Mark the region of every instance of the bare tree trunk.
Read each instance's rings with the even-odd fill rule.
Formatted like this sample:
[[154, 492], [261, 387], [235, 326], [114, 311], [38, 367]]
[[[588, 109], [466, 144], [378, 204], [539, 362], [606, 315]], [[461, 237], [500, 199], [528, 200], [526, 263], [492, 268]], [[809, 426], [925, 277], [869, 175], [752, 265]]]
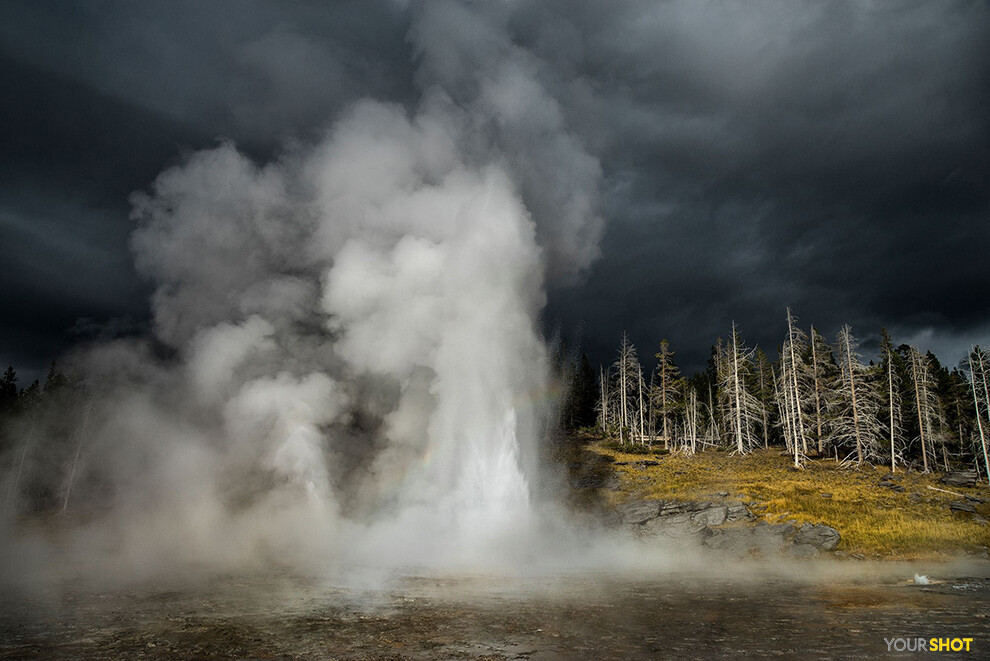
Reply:
[[765, 450], [769, 448], [768, 441], [769, 436], [768, 423], [769, 423], [768, 416], [767, 407], [765, 403], [765, 382], [764, 365], [762, 361], [759, 364], [760, 391], [762, 420], [764, 446]]
[[667, 402], [667, 373], [666, 366], [663, 364], [661, 371], [661, 394], [662, 416], [662, 430], [664, 438], [664, 445], [665, 449], [669, 450], [669, 436]]
[[[988, 386], [987, 371], [987, 367], [983, 361], [984, 356], [981, 352], [979, 356], [981, 377], [985, 397], [984, 401], [985, 409], [987, 412], [988, 420], [990, 420], [990, 386]], [[981, 433], [982, 448], [984, 453], [985, 461], [986, 463], [987, 451], [986, 442]], [[990, 481], [990, 466], [987, 470], [988, 477], [988, 481]]]
[[926, 418], [922, 408], [922, 404], [920, 390], [921, 386], [920, 381], [918, 358], [912, 355], [912, 373], [916, 398], [916, 403], [923, 460], [923, 472], [929, 473], [927, 450], [927, 443], [925, 435]]
[[621, 409], [620, 436], [620, 441], [623, 441], [623, 434], [625, 429], [628, 425], [627, 408], [627, 394], [626, 371], [624, 364], [620, 370], [620, 387]]
[[718, 439], [720, 434], [714, 413], [714, 406], [713, 395], [711, 385], [709, 385], [709, 394], [708, 392], [709, 406], [710, 428], [712, 430], [713, 440]]
[[86, 410], [81, 428], [77, 431], [78, 439], [73, 461], [66, 487], [66, 489], [60, 514], [62, 514], [66, 511], [68, 506], [77, 466], [81, 453], [82, 446], [89, 427], [95, 395], [91, 395]]
[[[985, 432], [980, 414], [979, 400], [976, 389], [976, 373], [972, 361], [972, 356], [977, 353], [975, 351], [971, 353], [970, 368], [974, 400], [974, 404], [976, 411], [976, 416], [981, 444], [984, 457], [984, 465], [987, 475], [990, 476], [990, 460], [988, 460], [988, 452]], [[980, 356], [980, 372], [984, 371], [982, 356]], [[987, 410], [988, 420], [990, 420], [990, 408]], [[986, 401], [986, 405], [990, 405], [990, 396]], [[985, 372], [983, 375], [984, 385], [986, 385]]]
[[822, 415], [822, 411], [820, 391], [820, 380], [817, 359], [816, 343], [815, 339], [816, 331], [812, 325], [811, 330], [812, 366], [814, 378], [817, 432], [818, 450], [819, 454], [823, 453]]
[[648, 434], [650, 447], [652, 447], [652, 442], [654, 439], [656, 430], [655, 427], [655, 419], [653, 407], [654, 399], [653, 395], [654, 389], [655, 369], [651, 374], [651, 382], [648, 388], [648, 414], [647, 418], [648, 422]]
[[643, 414], [644, 410], [642, 393], [643, 395], [643, 385], [642, 370], [641, 366], [638, 372], [639, 392], [639, 432], [641, 444], [645, 444], [644, 427], [644, 421]]
[[[783, 424], [783, 428], [786, 450], [790, 451], [792, 447], [792, 438], [790, 412], [787, 400], [786, 389], [782, 395], [775, 372], [771, 366], [771, 375], [773, 380], [775, 397], [781, 414], [781, 420]], [[781, 380], [785, 379], [782, 373]]]
[[608, 422], [607, 407], [607, 386], [604, 375], [604, 369], [600, 365], [600, 405], [601, 409], [600, 416], [600, 420], [603, 433], [607, 433]]
[[944, 428], [944, 420], [940, 417], [939, 423], [940, 429], [940, 442], [943, 458], [943, 463], [944, 469], [947, 473], [949, 470], [948, 456], [945, 442], [945, 438], [946, 436]]
[[794, 459], [794, 464], [797, 469], [801, 467], [799, 455], [800, 451], [800, 445], [798, 441], [798, 436], [796, 430], [796, 422], [793, 411], [794, 408], [793, 395], [788, 383], [788, 387], [784, 391], [785, 405], [787, 409], [787, 413], [789, 420], [789, 424], [792, 437], [790, 444]]
[[863, 450], [859, 424], [858, 409], [856, 399], [855, 376], [853, 370], [853, 362], [849, 334], [844, 332], [844, 347], [847, 357], [847, 364], [849, 375], [849, 380], [854, 430], [857, 452], [857, 464], [861, 466], [863, 462]]
[[736, 422], [736, 438], [737, 450], [741, 455], [744, 451], [743, 442], [742, 412], [741, 391], [739, 380], [739, 356], [735, 326], [734, 321], [732, 326], [733, 354], [733, 369], [734, 391]]
[[787, 308], [787, 315], [789, 334], [789, 342], [791, 370], [791, 375], [793, 383], [793, 403], [796, 415], [797, 424], [795, 442], [795, 466], [799, 468], [801, 467], [798, 451], [798, 439], [805, 453], [807, 450], [800, 403], [800, 394], [797, 370], [797, 365], [794, 344], [795, 337], [793, 319], [790, 308]]
[[35, 430], [35, 423], [33, 415], [31, 413], [31, 424], [27, 435], [21, 446], [21, 450], [16, 472], [13, 480], [10, 486], [5, 504], [8, 509], [13, 505], [16, 497], [22, 472], [26, 457], [26, 454], [34, 438]]
[[888, 397], [889, 401], [890, 445], [891, 471], [892, 473], [896, 472], [895, 451], [895, 423], [894, 418], [895, 414], [894, 403], [892, 357], [888, 351], [887, 359], [888, 365]]

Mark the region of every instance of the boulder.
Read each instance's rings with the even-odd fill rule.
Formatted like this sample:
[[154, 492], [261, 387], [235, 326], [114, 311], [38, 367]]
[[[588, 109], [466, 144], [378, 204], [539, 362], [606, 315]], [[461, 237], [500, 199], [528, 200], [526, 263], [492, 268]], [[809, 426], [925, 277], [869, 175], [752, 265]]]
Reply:
[[975, 514], [976, 510], [973, 505], [965, 501], [954, 501], [949, 504], [950, 510], [954, 512], [963, 512]]
[[807, 544], [812, 546], [819, 550], [826, 551], [833, 551], [837, 546], [841, 537], [839, 532], [835, 529], [829, 526], [822, 524], [803, 524], [794, 537], [794, 545], [800, 545]]
[[978, 477], [975, 470], [961, 470], [947, 473], [940, 478], [940, 482], [949, 486], [962, 487], [972, 487], [976, 486]]

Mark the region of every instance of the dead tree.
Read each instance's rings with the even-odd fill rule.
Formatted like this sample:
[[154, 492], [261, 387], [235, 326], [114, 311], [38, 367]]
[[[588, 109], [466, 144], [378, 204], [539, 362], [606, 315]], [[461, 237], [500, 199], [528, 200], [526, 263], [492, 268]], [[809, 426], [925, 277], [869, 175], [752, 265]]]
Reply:
[[896, 472], [897, 460], [900, 454], [898, 446], [902, 438], [900, 431], [902, 423], [902, 419], [900, 395], [900, 378], [894, 368], [894, 351], [892, 342], [885, 328], [881, 328], [881, 347], [883, 354], [883, 362], [881, 366], [886, 387], [888, 412], [887, 419], [887, 432], [889, 439], [891, 473]]
[[769, 364], [769, 360], [766, 355], [761, 349], [757, 348], [755, 352], [755, 361], [757, 377], [758, 391], [757, 396], [760, 402], [760, 413], [761, 415], [763, 443], [765, 449], [769, 447], [769, 429], [770, 425], [769, 412], [767, 403], [768, 399], [768, 383], [776, 383], [773, 376], [772, 368]]
[[600, 367], [599, 383], [600, 387], [600, 397], [598, 405], [599, 417], [600, 426], [603, 432], [607, 435], [609, 427], [609, 408], [610, 404], [609, 393], [609, 385], [604, 368]]
[[639, 403], [639, 435], [641, 443], [645, 443], [644, 424], [644, 413], [643, 390], [644, 381], [642, 375], [642, 370], [641, 366], [637, 364], [638, 397]]
[[865, 460], [878, 456], [879, 426], [877, 416], [878, 409], [875, 392], [867, 380], [866, 368], [858, 352], [858, 343], [852, 334], [850, 326], [844, 325], [838, 334], [837, 345], [840, 359], [841, 383], [840, 393], [841, 397], [837, 419], [838, 437], [854, 440], [858, 465], [862, 465]]
[[987, 371], [990, 366], [990, 361], [983, 350], [978, 346], [973, 348], [968, 357], [968, 364], [980, 444], [984, 458], [984, 466], [986, 474], [990, 477], [990, 460], [988, 460], [987, 439], [988, 430], [983, 423], [985, 418], [990, 425], [990, 387], [988, 387], [988, 380]]
[[795, 468], [802, 467], [803, 456], [807, 453], [807, 443], [802, 409], [804, 404], [804, 382], [807, 368], [800, 356], [804, 353], [807, 339], [797, 324], [797, 320], [788, 306], [787, 313], [788, 335], [782, 348], [781, 365], [781, 390], [783, 391], [786, 415], [790, 416], [788, 426], [793, 436], [792, 441]]
[[754, 429], [756, 421], [760, 419], [759, 402], [751, 392], [746, 382], [751, 370], [751, 360], [752, 351], [745, 347], [733, 321], [731, 340], [726, 343], [725, 353], [720, 363], [723, 372], [720, 376], [721, 387], [725, 397], [729, 423], [737, 452], [741, 454], [748, 452], [756, 443]]
[[910, 351], [911, 372], [916, 411], [918, 422], [924, 472], [930, 472], [929, 461], [929, 450], [931, 448], [934, 460], [933, 429], [937, 416], [937, 396], [935, 392], [935, 384], [931, 372], [928, 359], [915, 348], [911, 346]]
[[812, 421], [819, 455], [823, 454], [831, 432], [828, 426], [828, 412], [831, 408], [838, 376], [831, 348], [819, 332], [812, 325], [810, 332], [811, 363], [809, 373], [812, 395]]
[[654, 355], [658, 361], [656, 368], [656, 383], [655, 402], [661, 417], [661, 431], [663, 435], [665, 448], [669, 449], [670, 434], [669, 423], [671, 410], [675, 403], [678, 395], [676, 385], [679, 374], [678, 368], [673, 363], [674, 351], [671, 350], [667, 339], [662, 339], [660, 343], [660, 351]]
[[684, 449], [688, 451], [692, 454], [696, 454], [696, 449], [699, 433], [699, 406], [697, 397], [697, 393], [694, 387], [689, 386], [686, 393], [684, 416], [685, 420], [684, 427], [685, 431], [684, 436]]
[[630, 428], [630, 419], [629, 390], [633, 380], [641, 371], [635, 346], [629, 341], [627, 335], [623, 333], [621, 345], [619, 351], [619, 356], [614, 364], [619, 382], [620, 418], [620, 442], [625, 442], [624, 434], [626, 430]]

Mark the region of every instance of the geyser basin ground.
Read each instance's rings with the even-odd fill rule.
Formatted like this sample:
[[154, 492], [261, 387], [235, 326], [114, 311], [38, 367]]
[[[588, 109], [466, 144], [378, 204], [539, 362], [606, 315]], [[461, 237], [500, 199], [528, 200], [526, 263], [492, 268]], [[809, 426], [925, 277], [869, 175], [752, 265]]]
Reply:
[[990, 579], [987, 567], [942, 566], [932, 586], [915, 585], [911, 579], [921, 566], [859, 564], [853, 574], [830, 563], [804, 563], [801, 577], [767, 573], [766, 565], [712, 567], [711, 573], [620, 574], [588, 573], [535, 578], [476, 575], [411, 574], [386, 578], [360, 570], [333, 578], [315, 579], [273, 574], [219, 578], [196, 585], [105, 590], [67, 583], [33, 595], [11, 594], [0, 609], [0, 659], [512, 659], [547, 660], [625, 658], [875, 658], [888, 655], [884, 638], [971, 638], [974, 659], [990, 650]]

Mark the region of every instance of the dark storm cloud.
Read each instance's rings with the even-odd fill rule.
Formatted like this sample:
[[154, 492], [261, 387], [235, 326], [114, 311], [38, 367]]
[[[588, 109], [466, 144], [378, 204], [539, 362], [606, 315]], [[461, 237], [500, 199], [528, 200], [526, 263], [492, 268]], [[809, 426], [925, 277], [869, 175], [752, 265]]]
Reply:
[[[568, 126], [600, 160], [606, 179], [602, 256], [583, 285], [552, 290], [547, 320], [578, 329], [594, 361], [608, 361], [623, 328], [649, 357], [662, 337], [669, 337], [687, 369], [701, 367], [711, 342], [736, 319], [747, 339], [772, 351], [782, 335], [784, 306], [830, 334], [847, 321], [863, 336], [888, 325], [899, 340], [927, 343], [951, 363], [966, 344], [990, 340], [988, 242], [990, 230], [990, 12], [985, 2], [622, 2], [545, 0], [506, 3], [498, 10], [517, 44], [532, 53], [541, 80], [556, 98]], [[280, 3], [256, 1], [241, 3], [7, 3], [0, 13], [0, 50], [7, 93], [2, 104], [2, 254], [6, 265], [1, 303], [10, 311], [0, 321], [0, 359], [38, 361], [75, 317], [139, 316], [143, 308], [126, 249], [128, 191], [143, 188], [179, 151], [207, 146], [218, 136], [232, 137], [261, 160], [270, 157], [286, 139], [308, 140], [325, 129], [347, 103], [365, 96], [406, 103], [416, 97], [415, 55], [407, 40], [408, 14], [402, 2]], [[28, 351], [25, 336], [50, 338]]]
[[[557, 295], [552, 311], [569, 320], [583, 314], [589, 349], [608, 360], [623, 327], [649, 356], [661, 337], [670, 337], [691, 369], [700, 367], [712, 340], [737, 319], [748, 339], [772, 350], [780, 339], [785, 305], [830, 334], [847, 321], [863, 335], [877, 334], [880, 324], [893, 328], [904, 341], [923, 336], [937, 350], [956, 352], [969, 341], [986, 341], [990, 318], [983, 294], [990, 285], [985, 249], [990, 233], [988, 196], [990, 55], [987, 5], [971, 3], [658, 3], [622, 4], [623, 11], [601, 13], [595, 3], [569, 15], [593, 24], [580, 67], [594, 93], [572, 95], [574, 118], [599, 140], [613, 184], [603, 258], [585, 289]], [[593, 343], [607, 323], [613, 338], [609, 347]]]
[[240, 2], [202, 2], [183, 0], [166, 4], [121, 2], [9, 3], [0, 28], [5, 50], [44, 69], [64, 74], [83, 84], [171, 119], [256, 145], [268, 145], [291, 134], [325, 129], [341, 105], [363, 96], [392, 96], [409, 91], [412, 67], [405, 39], [403, 12], [395, 3], [358, 0], [283, 3], [255, 0]]

